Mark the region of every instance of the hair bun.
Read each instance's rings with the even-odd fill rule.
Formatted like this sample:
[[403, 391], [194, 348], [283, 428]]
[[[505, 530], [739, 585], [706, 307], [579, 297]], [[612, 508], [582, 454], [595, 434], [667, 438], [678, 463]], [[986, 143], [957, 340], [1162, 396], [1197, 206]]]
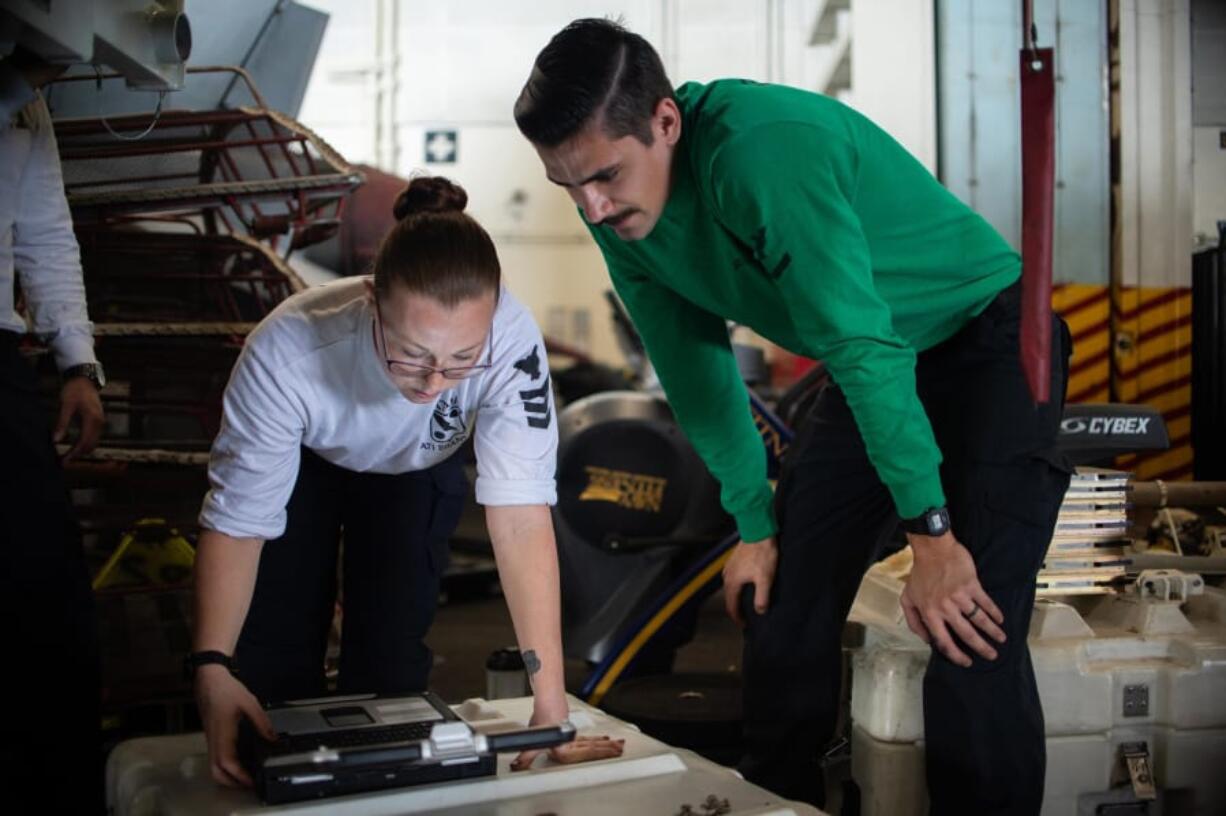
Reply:
[[430, 213], [462, 212], [465, 208], [468, 200], [465, 190], [446, 178], [434, 176], [423, 176], [412, 179], [407, 186], [397, 197], [392, 209], [394, 216], [398, 221], [415, 214]]

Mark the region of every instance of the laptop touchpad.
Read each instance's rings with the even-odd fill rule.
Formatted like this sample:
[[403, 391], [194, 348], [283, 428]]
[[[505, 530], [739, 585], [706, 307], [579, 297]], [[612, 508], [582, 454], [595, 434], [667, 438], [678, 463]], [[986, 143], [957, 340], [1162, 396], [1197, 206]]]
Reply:
[[321, 709], [320, 714], [331, 728], [353, 727], [373, 724], [374, 720], [362, 706], [344, 706]]

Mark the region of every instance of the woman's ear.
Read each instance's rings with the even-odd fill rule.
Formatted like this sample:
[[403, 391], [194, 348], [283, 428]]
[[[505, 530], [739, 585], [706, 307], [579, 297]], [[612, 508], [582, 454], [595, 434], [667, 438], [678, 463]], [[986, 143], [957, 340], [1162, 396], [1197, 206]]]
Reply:
[[375, 292], [373, 278], [364, 278], [363, 281], [367, 300], [372, 306], [375, 302]]

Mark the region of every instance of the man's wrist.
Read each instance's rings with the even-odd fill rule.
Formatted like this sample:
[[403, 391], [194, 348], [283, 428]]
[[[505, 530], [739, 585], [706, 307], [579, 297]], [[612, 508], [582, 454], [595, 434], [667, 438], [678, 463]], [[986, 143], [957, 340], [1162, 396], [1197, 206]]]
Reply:
[[951, 522], [947, 507], [943, 506], [931, 506], [915, 517], [904, 518], [901, 523], [902, 528], [906, 533], [936, 538], [940, 537], [951, 529]]
[[952, 531], [947, 531], [939, 536], [929, 536], [907, 532], [906, 537], [916, 557], [933, 556], [940, 556], [957, 544]]
[[67, 367], [61, 373], [61, 378], [64, 383], [74, 379], [81, 378], [89, 381], [100, 391], [105, 385], [106, 381], [104, 369], [99, 362], [79, 364]]
[[774, 509], [774, 494], [769, 484], [763, 479], [760, 495], [748, 506], [732, 512], [737, 529], [743, 540], [749, 542], [763, 541], [776, 535], [777, 527]]

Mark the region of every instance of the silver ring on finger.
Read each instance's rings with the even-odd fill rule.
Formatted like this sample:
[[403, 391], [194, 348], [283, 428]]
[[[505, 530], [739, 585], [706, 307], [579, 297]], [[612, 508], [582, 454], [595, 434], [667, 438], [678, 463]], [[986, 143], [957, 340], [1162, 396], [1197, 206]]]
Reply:
[[975, 615], [981, 611], [981, 609], [977, 602], [972, 601], [973, 605], [972, 609], [968, 612], [963, 613], [965, 618], [969, 619], [973, 618]]

